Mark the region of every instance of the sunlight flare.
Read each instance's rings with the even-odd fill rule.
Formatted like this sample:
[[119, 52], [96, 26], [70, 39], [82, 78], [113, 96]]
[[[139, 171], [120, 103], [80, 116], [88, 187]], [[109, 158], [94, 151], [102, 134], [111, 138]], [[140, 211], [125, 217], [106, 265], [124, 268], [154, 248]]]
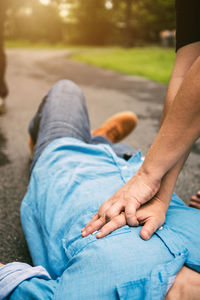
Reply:
[[49, 0], [38, 0], [42, 3], [41, 4], [45, 5], [49, 5], [51, 1]]

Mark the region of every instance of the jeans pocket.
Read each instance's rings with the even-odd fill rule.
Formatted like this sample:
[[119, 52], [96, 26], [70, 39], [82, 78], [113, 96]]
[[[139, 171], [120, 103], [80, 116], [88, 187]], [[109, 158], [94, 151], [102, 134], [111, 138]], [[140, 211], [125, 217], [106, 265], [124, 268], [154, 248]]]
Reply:
[[150, 278], [144, 278], [142, 279], [125, 283], [118, 287], [117, 288], [117, 294], [120, 300], [144, 300], [148, 299], [150, 300]]

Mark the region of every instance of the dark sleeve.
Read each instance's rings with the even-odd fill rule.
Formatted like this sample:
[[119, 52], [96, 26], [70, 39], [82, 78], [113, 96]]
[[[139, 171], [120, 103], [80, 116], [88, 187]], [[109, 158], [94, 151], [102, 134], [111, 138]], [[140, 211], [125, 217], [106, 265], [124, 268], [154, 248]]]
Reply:
[[180, 48], [188, 44], [200, 41], [200, 0], [176, 0], [176, 51]]

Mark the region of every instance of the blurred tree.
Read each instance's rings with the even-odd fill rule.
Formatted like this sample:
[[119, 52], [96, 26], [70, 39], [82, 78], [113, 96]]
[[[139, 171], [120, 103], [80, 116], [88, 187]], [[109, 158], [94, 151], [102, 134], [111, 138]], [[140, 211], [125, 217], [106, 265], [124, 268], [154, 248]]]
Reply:
[[141, 38], [147, 40], [153, 41], [157, 41], [159, 36], [159, 32], [162, 30], [168, 29], [170, 30], [175, 29], [176, 24], [175, 23], [175, 10], [174, 6], [175, 1], [173, 0], [164, 0], [166, 1], [160, 0], [144, 0], [142, 1], [138, 1], [138, 3], [136, 9], [141, 12], [138, 16], [142, 31], [141, 32]]
[[73, 12], [76, 14], [77, 22], [77, 31], [79, 40], [83, 43], [89, 44], [100, 45], [106, 44], [109, 40], [112, 33], [113, 26], [112, 19], [112, 10], [107, 9], [105, 5], [105, 0], [77, 0], [77, 5]]
[[128, 47], [146, 42], [157, 42], [159, 39], [159, 32], [162, 30], [175, 28], [175, 17], [174, 0], [80, 0], [46, 0], [47, 5], [42, 5], [41, 1], [45, 4], [45, 0], [7, 0], [10, 6], [10, 9], [8, 14], [9, 18], [10, 30], [8, 36], [24, 39], [39, 40], [45, 40], [53, 42], [67, 40], [68, 42], [85, 44], [102, 45], [109, 43], [115, 43], [122, 44]]
[[59, 15], [58, 7], [55, 1], [53, 1], [48, 5], [44, 6], [37, 0], [19, 0], [17, 1], [13, 0], [9, 0], [8, 20], [9, 26], [9, 31], [8, 35], [12, 38], [19, 39], [25, 39], [33, 41], [37, 41], [40, 40], [52, 42], [57, 42], [62, 40], [61, 31], [62, 33], [62, 21]]
[[127, 47], [131, 46], [138, 43], [142, 41], [149, 42], [157, 42], [159, 38], [159, 31], [166, 29], [175, 29], [175, 15], [174, 0], [117, 0], [113, 0], [113, 7], [116, 16], [115, 23], [118, 27], [121, 27], [121, 32], [124, 32], [124, 42]]

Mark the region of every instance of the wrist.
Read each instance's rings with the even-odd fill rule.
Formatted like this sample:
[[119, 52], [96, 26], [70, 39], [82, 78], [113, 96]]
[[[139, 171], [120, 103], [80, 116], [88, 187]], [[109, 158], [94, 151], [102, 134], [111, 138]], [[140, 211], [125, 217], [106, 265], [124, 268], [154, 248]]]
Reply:
[[160, 186], [160, 182], [159, 180], [155, 180], [154, 177], [149, 176], [149, 174], [145, 173], [141, 167], [132, 178], [130, 181], [130, 185], [134, 190], [134, 197], [141, 203], [139, 204], [143, 204], [147, 202], [153, 198], [159, 190]]
[[165, 215], [167, 211], [171, 200], [171, 197], [167, 198], [164, 194], [164, 198], [163, 196], [159, 191], [158, 194], [156, 194], [155, 198], [157, 202], [159, 202], [162, 207], [162, 209], [164, 213]]
[[159, 188], [161, 183], [161, 179], [155, 172], [151, 172], [148, 168], [145, 167], [144, 162], [143, 164], [138, 171], [137, 174], [143, 181], [147, 186], [151, 187], [152, 191], [156, 193], [157, 192]]

